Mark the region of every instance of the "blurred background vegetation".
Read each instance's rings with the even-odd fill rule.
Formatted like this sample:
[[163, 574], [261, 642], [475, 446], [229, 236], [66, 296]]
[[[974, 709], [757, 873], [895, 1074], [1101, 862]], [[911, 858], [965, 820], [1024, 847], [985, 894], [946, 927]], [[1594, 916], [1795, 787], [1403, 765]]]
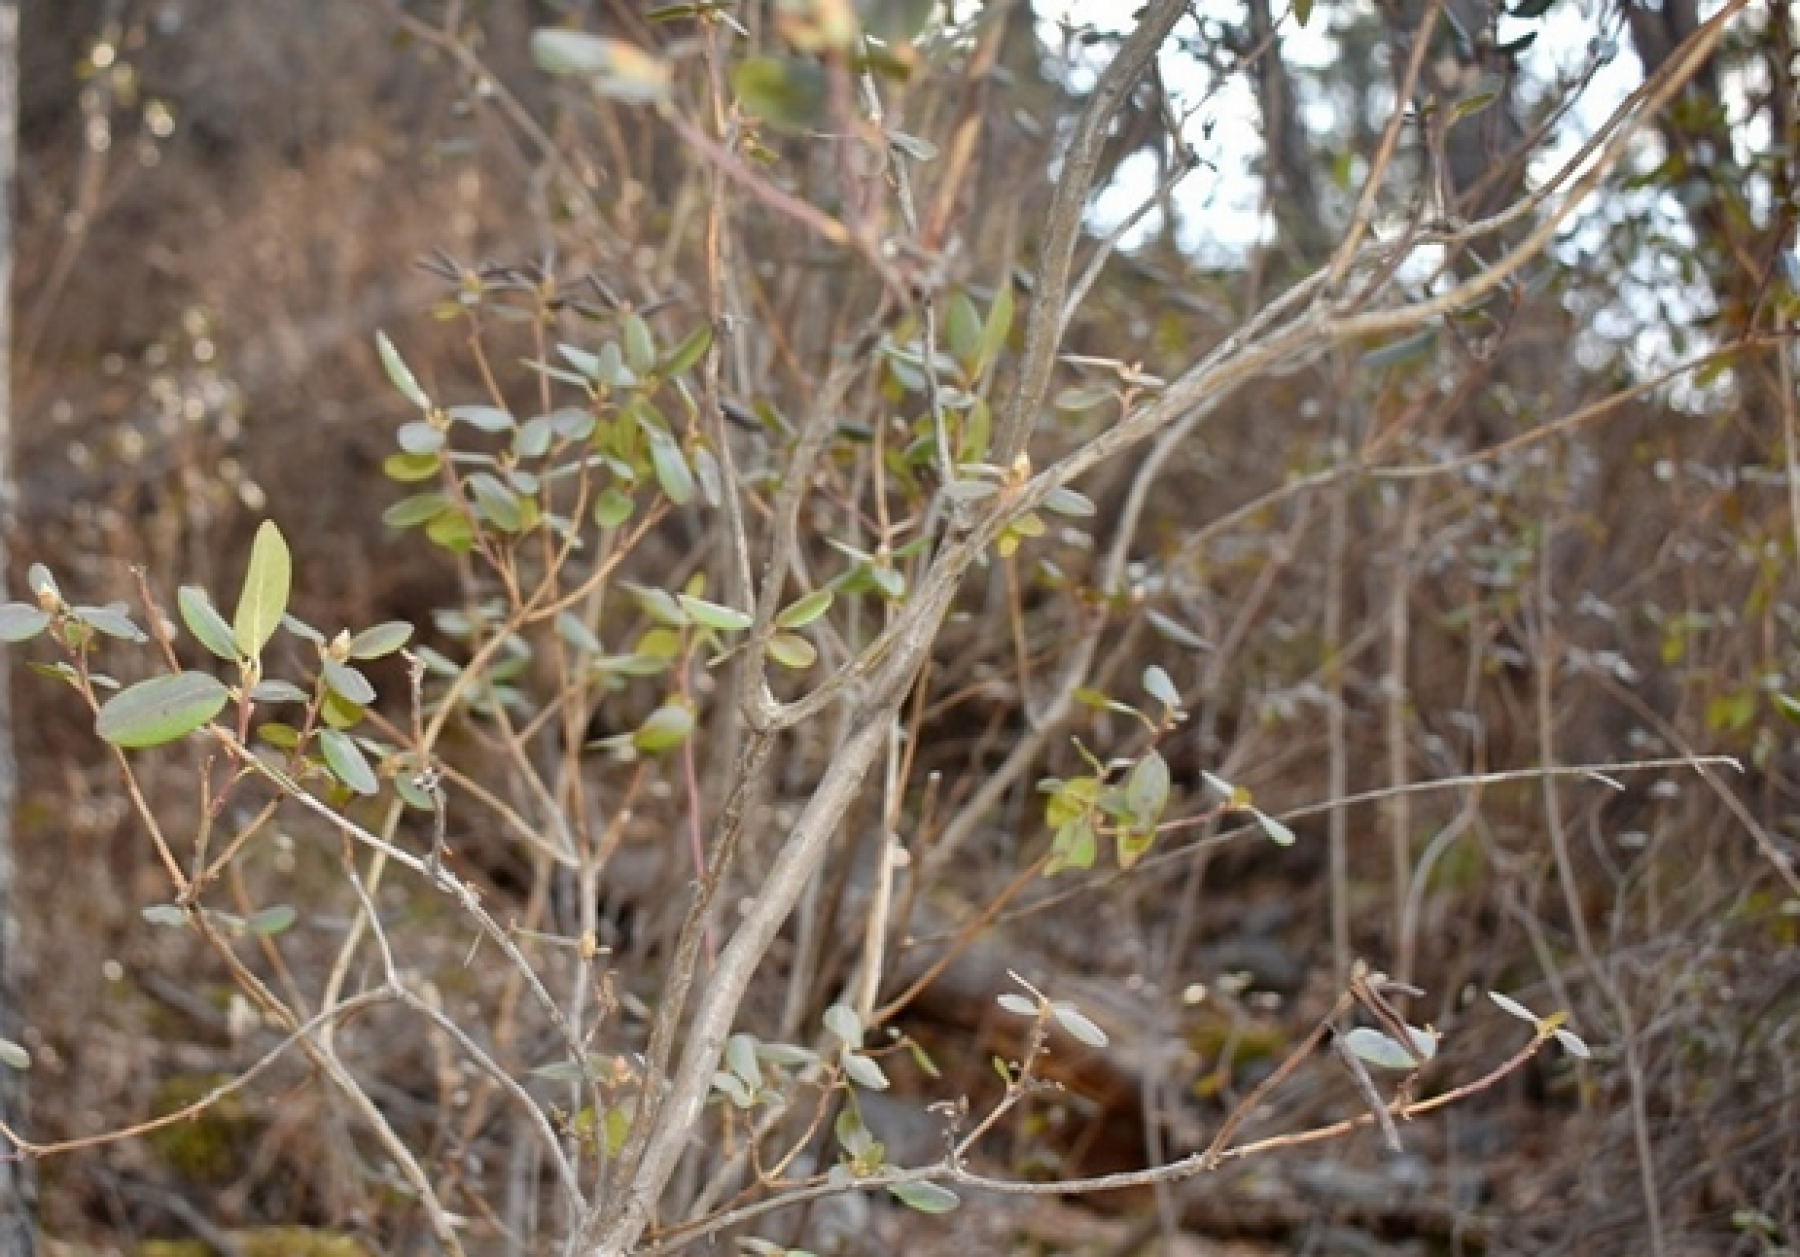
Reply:
[[[1493, 987], [1571, 1014], [1598, 1059], [1549, 1059], [1406, 1136], [1398, 1159], [1369, 1139], [1291, 1152], [1151, 1196], [1059, 1204], [973, 1201], [950, 1223], [868, 1205], [824, 1241], [812, 1216], [794, 1233], [817, 1251], [1123, 1252], [1774, 1253], [1800, 1243], [1800, 784], [1785, 696], [1800, 688], [1795, 443], [1796, 16], [1787, 0], [1758, 4], [1523, 283], [1405, 343], [1355, 346], [1242, 392], [1170, 456], [1144, 512], [1124, 589], [1091, 588], [1135, 468], [1106, 468], [1081, 487], [1099, 508], [1082, 533], [1058, 524], [966, 592], [935, 656], [909, 806], [922, 860], [946, 876], [913, 921], [922, 938], [980, 915], [1048, 843], [1037, 778], [1080, 771], [1070, 734], [1103, 749], [1131, 732], [1103, 707], [1073, 713], [990, 808], [963, 807], [1030, 734], [1025, 695], [1093, 631], [1107, 635], [1099, 685], [1126, 691], [1152, 661], [1176, 677], [1195, 716], [1163, 749], [1184, 789], [1209, 772], [1244, 787], [1299, 835], [1291, 849], [1209, 827], [1169, 839], [1135, 869], [1063, 874], [1011, 895], [994, 933], [904, 1013], [951, 1081], [911, 1086], [925, 1098], [991, 1087], [990, 1056], [1008, 1050], [990, 998], [1009, 968], [1055, 974], [1125, 1046], [1071, 1075], [1004, 1152], [1017, 1173], [1095, 1172], [1181, 1155], [1323, 1015], [1352, 953], [1428, 991], [1413, 1013], [1448, 1030], [1447, 1068], [1472, 1076], [1518, 1032], [1477, 994]], [[258, 519], [276, 517], [295, 546], [299, 611], [317, 625], [432, 620], [468, 593], [457, 565], [380, 522], [395, 493], [379, 472], [402, 414], [370, 345], [385, 328], [434, 391], [470, 382], [461, 329], [432, 315], [453, 290], [443, 261], [532, 284], [548, 273], [602, 325], [625, 307], [699, 322], [705, 167], [647, 112], [574, 98], [530, 64], [531, 29], [568, 25], [666, 48], [685, 33], [620, 2], [28, 0], [23, 9], [14, 380], [18, 566], [41, 559], [92, 601], [131, 597], [138, 564], [168, 606], [177, 582], [231, 587]], [[1171, 377], [1320, 264], [1345, 230], [1419, 12], [1405, 0], [1281, 8], [1254, 0], [1202, 6], [1107, 148], [1096, 234], [1150, 201], [1069, 330], [1067, 351]], [[255, 1055], [224, 976], [138, 914], [168, 893], [84, 721], [54, 687], [22, 675], [14, 688], [23, 780], [18, 834], [21, 1006], [33, 1057], [28, 1128], [41, 1140], [81, 1136], [179, 1106]], [[41, 1220], [54, 1251], [409, 1251], [400, 1206], [299, 1069], [187, 1126], [38, 1166]], [[896, 127], [936, 146], [918, 167], [928, 264], [983, 308], [1031, 255], [1053, 150], [1121, 16], [1018, 2], [893, 86]], [[1464, 219], [1509, 205], [1694, 29], [1694, 5], [1524, 1], [1504, 16], [1453, 3], [1400, 164]], [[729, 367], [745, 406], [795, 415], [817, 400], [816, 363], [871, 277], [770, 212], [748, 214], [735, 279], [756, 318]], [[689, 878], [667, 798], [649, 797], [605, 901], [626, 1005], [665, 961]], [[456, 1122], [458, 1085], [421, 1039], [371, 1057], [377, 1098], [450, 1180], [478, 1185], [509, 1173], [506, 1129]], [[782, 954], [821, 1005], [845, 976], [830, 940], [858, 930], [856, 841]], [[518, 845], [476, 830], [455, 842], [494, 902], [525, 912], [539, 875]], [[1743, 770], [1470, 783], [1469, 774], [1709, 754], [1738, 756]], [[1081, 392], [1118, 375], [1073, 364], [1038, 463], [1103, 429], [1114, 409]], [[774, 125], [759, 134], [778, 179], [811, 199], [832, 196], [824, 144]], [[715, 544], [691, 516], [665, 526], [634, 561], [652, 573], [700, 567]], [[1322, 1082], [1285, 1093], [1271, 1129], [1331, 1119], [1344, 1097]], [[460, 999], [488, 980], [447, 937], [436, 980]], [[324, 909], [295, 935], [289, 965], [328, 960], [335, 926]], [[830, 746], [793, 747], [788, 780], [810, 780]], [[1185, 110], [1195, 170], [1167, 136], [1164, 115]], [[164, 804], [179, 818], [192, 785], [171, 766]], [[305, 843], [278, 868], [307, 897]], [[761, 999], [772, 1021], [794, 997], [778, 982]], [[706, 745], [731, 746], [720, 700]], [[424, 891], [395, 912], [442, 911]]]

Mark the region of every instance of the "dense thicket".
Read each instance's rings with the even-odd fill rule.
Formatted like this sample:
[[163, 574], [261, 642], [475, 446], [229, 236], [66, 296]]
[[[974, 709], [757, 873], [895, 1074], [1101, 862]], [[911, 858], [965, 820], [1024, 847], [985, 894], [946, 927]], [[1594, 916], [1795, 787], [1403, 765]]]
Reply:
[[[76, 687], [21, 674], [21, 1000], [33, 1151], [199, 1105], [199, 1116], [41, 1161], [42, 1228], [75, 1245], [193, 1239], [224, 1252], [306, 1241], [397, 1252], [663, 1251], [720, 1237], [824, 1251], [1116, 1251], [1234, 1236], [1258, 1251], [1775, 1252], [1798, 1228], [1793, 717], [1796, 685], [1795, 19], [1790, 5], [1411, 4], [1150, 6], [1091, 27], [1018, 4], [871, 6], [855, 35], [845, 5], [502, 5], [98, 0], [24, 7], [14, 410], [20, 493], [8, 596], [46, 609], [33, 661], [78, 660]], [[82, 705], [88, 664], [128, 685], [168, 673], [221, 678], [219, 722], [172, 750], [110, 754]], [[324, 633], [211, 643], [187, 585], [231, 616], [261, 519], [293, 548], [292, 614]], [[1383, 1133], [1373, 1115], [1417, 1062], [1363, 1076], [1409, 1025], [1444, 1036], [1409, 1092], [1455, 1101]], [[148, 629], [147, 595], [176, 630], [167, 656], [81, 619], [116, 598]], [[1487, 1000], [1489, 990], [1568, 1018], [1594, 1056], [1573, 1058]], [[298, 683], [307, 701], [237, 715], [259, 675]], [[1053, 1204], [1033, 1186], [1115, 1173], [1114, 1189]], [[377, 628], [409, 621], [416, 678]]]

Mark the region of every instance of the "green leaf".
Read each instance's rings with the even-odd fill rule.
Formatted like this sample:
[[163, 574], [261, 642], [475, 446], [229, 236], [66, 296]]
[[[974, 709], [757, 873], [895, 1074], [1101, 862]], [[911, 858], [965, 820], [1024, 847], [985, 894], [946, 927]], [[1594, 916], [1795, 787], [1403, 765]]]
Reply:
[[662, 589], [641, 585], [627, 581], [622, 584], [635, 597], [646, 614], [659, 624], [670, 627], [686, 627], [689, 623], [688, 617], [675, 596]]
[[246, 929], [252, 934], [263, 936], [275, 936], [291, 928], [297, 919], [296, 909], [288, 905], [277, 905], [257, 912], [250, 916], [246, 922]]
[[825, 1012], [822, 1019], [825, 1028], [849, 1048], [856, 1049], [862, 1046], [865, 1032], [861, 1020], [853, 1009], [843, 1004], [832, 1004]]
[[1051, 1006], [1052, 1017], [1073, 1037], [1090, 1047], [1105, 1047], [1109, 1041], [1105, 1031], [1073, 1005], [1065, 1002], [1054, 1002]]
[[0, 1038], [0, 1063], [14, 1070], [22, 1072], [31, 1069], [31, 1056], [24, 1047], [9, 1039]]
[[1010, 278], [1004, 278], [999, 285], [983, 326], [978, 352], [976, 375], [984, 375], [992, 366], [1005, 346], [1013, 324], [1015, 304]]
[[747, 58], [734, 66], [731, 73], [732, 87], [743, 107], [777, 129], [802, 132], [820, 125], [825, 120], [828, 89], [824, 68], [815, 62], [764, 56]]
[[473, 549], [475, 533], [472, 523], [463, 512], [455, 510], [447, 510], [439, 513], [428, 522], [425, 531], [427, 537], [435, 544], [453, 553], [465, 554]]
[[1552, 1031], [1553, 1036], [1569, 1054], [1583, 1060], [1591, 1059], [1592, 1053], [1586, 1042], [1573, 1032], [1563, 1028], [1558, 1028]]
[[1097, 511], [1096, 505], [1084, 495], [1066, 487], [1058, 487], [1049, 493], [1044, 502], [1045, 509], [1065, 517], [1078, 518], [1092, 517]]
[[31, 604], [20, 602], [12, 602], [0, 606], [0, 641], [15, 643], [30, 640], [42, 632], [49, 624], [52, 618], [50, 614]]
[[28, 568], [27, 579], [28, 589], [41, 600], [47, 597], [57, 602], [62, 602], [60, 591], [50, 570], [43, 563], [34, 563]]
[[1063, 411], [1080, 412], [1093, 409], [1112, 401], [1116, 395], [1113, 389], [1104, 385], [1072, 386], [1059, 392], [1052, 402], [1055, 409]]
[[511, 430], [515, 425], [514, 417], [503, 409], [485, 405], [457, 405], [449, 408], [446, 414], [451, 420], [468, 424], [483, 432], [500, 433]]
[[287, 723], [270, 721], [260, 724], [255, 728], [255, 735], [271, 746], [283, 750], [293, 750], [299, 745], [299, 734], [297, 729]]
[[820, 618], [833, 603], [835, 596], [831, 588], [822, 588], [804, 596], [783, 610], [776, 616], [775, 623], [778, 628], [791, 630], [805, 627]]
[[540, 68], [553, 75], [579, 76], [587, 79], [598, 94], [634, 103], [652, 103], [666, 96], [670, 82], [670, 67], [648, 52], [625, 42], [562, 29], [539, 29], [531, 34], [531, 53]]
[[423, 420], [415, 420], [401, 425], [396, 435], [396, 441], [403, 453], [415, 456], [434, 455], [443, 450], [446, 444], [446, 437], [442, 430]]
[[892, 147], [917, 162], [929, 162], [936, 159], [940, 151], [934, 143], [922, 137], [895, 130], [888, 130], [887, 139]]
[[1064, 821], [1058, 828], [1053, 839], [1052, 857], [1046, 866], [1046, 875], [1053, 875], [1069, 868], [1084, 870], [1093, 868], [1097, 853], [1097, 835], [1091, 823], [1082, 816]]
[[452, 500], [448, 494], [438, 491], [430, 491], [405, 498], [393, 504], [384, 511], [382, 518], [383, 523], [391, 527], [406, 528], [426, 523], [436, 518], [452, 507]]
[[846, 1075], [858, 1086], [866, 1090], [875, 1091], [885, 1091], [891, 1085], [877, 1062], [866, 1056], [853, 1052], [844, 1052], [842, 1062]]
[[1495, 991], [1488, 991], [1489, 999], [1510, 1015], [1536, 1026], [1541, 1020], [1536, 1013], [1510, 997]]
[[653, 754], [673, 749], [685, 741], [692, 733], [696, 724], [693, 710], [680, 701], [669, 701], [652, 713], [632, 737], [632, 744], [640, 751]]
[[1188, 649], [1199, 650], [1211, 649], [1211, 644], [1204, 638], [1186, 626], [1161, 612], [1152, 609], [1146, 611], [1146, 619], [1150, 626], [1161, 636], [1175, 644]]
[[436, 454], [418, 455], [399, 453], [389, 456], [383, 463], [383, 473], [390, 479], [400, 483], [416, 483], [435, 478], [442, 465], [441, 457]]
[[376, 696], [373, 686], [358, 669], [333, 659], [326, 659], [322, 665], [322, 674], [331, 691], [346, 701], [359, 706], [366, 706], [372, 703]]
[[791, 632], [776, 632], [769, 640], [767, 646], [769, 656], [782, 666], [797, 671], [811, 667], [817, 661], [818, 653], [816, 647], [805, 638]]
[[143, 908], [140, 913], [143, 920], [150, 924], [167, 928], [181, 928], [187, 925], [187, 912], [176, 904], [158, 904]]
[[626, 363], [641, 377], [654, 370], [658, 356], [653, 332], [646, 321], [634, 312], [625, 319], [622, 331]]
[[387, 656], [402, 648], [410, 639], [414, 631], [413, 625], [404, 621], [389, 621], [371, 627], [356, 634], [349, 644], [348, 651], [351, 658], [362, 660], [371, 660]]
[[225, 706], [230, 692], [216, 677], [201, 672], [183, 672], [139, 682], [110, 699], [99, 711], [95, 730], [103, 740], [125, 749], [144, 749], [176, 740], [206, 724]]
[[1142, 680], [1146, 691], [1170, 710], [1179, 711], [1181, 707], [1180, 695], [1166, 671], [1157, 665], [1151, 665], [1145, 669]]
[[706, 323], [691, 333], [655, 366], [653, 373], [665, 379], [680, 375], [698, 364], [713, 343], [714, 335], [711, 325]]
[[306, 691], [289, 682], [276, 679], [267, 679], [260, 682], [252, 688], [249, 695], [252, 700], [259, 703], [306, 702], [310, 696]]
[[596, 498], [593, 509], [594, 523], [603, 528], [616, 528], [630, 518], [634, 509], [634, 501], [630, 495], [615, 487], [609, 487], [601, 492]]
[[521, 531], [526, 519], [520, 497], [490, 473], [478, 472], [468, 478], [467, 486], [475, 500], [476, 507], [483, 517], [505, 532], [514, 533]]
[[180, 615], [188, 630], [203, 647], [219, 658], [230, 661], [237, 661], [241, 655], [231, 627], [213, 605], [206, 591], [198, 586], [183, 586], [178, 590], [177, 601]]
[[338, 729], [324, 729], [319, 734], [320, 747], [327, 765], [335, 777], [358, 795], [370, 796], [379, 792], [379, 782], [361, 749], [350, 735]]
[[1168, 800], [1170, 789], [1170, 773], [1167, 763], [1159, 753], [1153, 749], [1145, 754], [1132, 769], [1125, 786], [1126, 801], [1139, 825], [1145, 828], [1153, 827], [1160, 818]]
[[1399, 1071], [1410, 1071], [1418, 1068], [1420, 1063], [1407, 1048], [1384, 1032], [1368, 1027], [1357, 1027], [1347, 1032], [1344, 1037], [1345, 1048], [1361, 1060], [1381, 1068]]
[[972, 378], [981, 348], [983, 327], [981, 317], [972, 301], [965, 292], [957, 291], [949, 300], [946, 312], [945, 324], [947, 347]]
[[288, 614], [282, 617], [282, 626], [291, 634], [317, 646], [324, 646], [327, 640], [321, 631], [292, 615]]
[[754, 622], [753, 616], [746, 612], [683, 594], [676, 594], [676, 600], [692, 621], [701, 626], [723, 632], [738, 632], [749, 628]]
[[669, 434], [652, 428], [649, 433], [650, 450], [654, 472], [659, 486], [667, 498], [677, 507], [684, 506], [692, 500], [695, 487], [693, 475], [679, 446]]
[[275, 522], [265, 520], [257, 531], [233, 623], [234, 639], [243, 657], [258, 658], [280, 622], [288, 602], [291, 580], [291, 560], [287, 544]]
[[391, 341], [384, 332], [378, 332], [376, 338], [378, 351], [382, 364], [390, 382], [410, 402], [419, 409], [428, 411], [431, 406], [429, 399]]
[[534, 459], [541, 458], [548, 453], [555, 439], [555, 425], [548, 416], [534, 416], [521, 425], [515, 434], [512, 448], [514, 456], [519, 459]]
[[952, 1190], [932, 1182], [917, 1181], [889, 1184], [888, 1191], [911, 1209], [925, 1214], [939, 1215], [954, 1211], [960, 1204], [960, 1200]]
[[1800, 724], [1800, 701], [1789, 695], [1777, 693], [1770, 696], [1771, 700], [1777, 711], [1790, 722]]
[[1259, 810], [1252, 809], [1257, 822], [1267, 837], [1279, 846], [1292, 846], [1296, 840], [1294, 832], [1286, 825], [1277, 819]]
[[148, 637], [131, 619], [126, 604], [121, 602], [98, 607], [92, 606], [79, 606], [72, 609], [75, 618], [99, 632], [111, 637], [136, 643], [148, 641]]

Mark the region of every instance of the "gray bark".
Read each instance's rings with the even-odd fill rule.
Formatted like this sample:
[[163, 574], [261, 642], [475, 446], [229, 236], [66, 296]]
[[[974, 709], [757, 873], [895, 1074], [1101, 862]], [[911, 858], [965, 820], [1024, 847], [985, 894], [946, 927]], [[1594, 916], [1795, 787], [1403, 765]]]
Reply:
[[[11, 460], [11, 302], [13, 259], [13, 194], [17, 154], [19, 5], [16, 0], [0, 0], [0, 573], [7, 565], [7, 536], [13, 512], [13, 480]], [[0, 664], [0, 1035], [17, 1042], [23, 1036], [14, 977], [18, 930], [12, 902], [14, 875], [13, 822], [17, 790], [17, 768], [12, 746], [9, 674]], [[29, 1163], [0, 1158], [0, 1257], [28, 1257], [34, 1251], [33, 1186]], [[0, 1065], [0, 1117], [18, 1130], [24, 1099], [23, 1079], [11, 1069]]]

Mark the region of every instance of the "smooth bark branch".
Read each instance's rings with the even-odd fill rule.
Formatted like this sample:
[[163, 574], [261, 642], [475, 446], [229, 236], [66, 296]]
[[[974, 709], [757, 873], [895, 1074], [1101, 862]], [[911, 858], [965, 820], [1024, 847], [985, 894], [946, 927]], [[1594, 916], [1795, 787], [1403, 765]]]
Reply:
[[[17, 147], [20, 9], [16, 0], [0, 0], [0, 572], [5, 571], [15, 494], [11, 455], [11, 366], [13, 239], [13, 192]], [[9, 661], [0, 661], [0, 1034], [16, 1040], [22, 1019], [16, 1006], [17, 984], [13, 978], [18, 929], [12, 901], [15, 865], [13, 823], [17, 791], [17, 769], [12, 742]], [[32, 1172], [23, 1162], [0, 1159], [0, 1251], [12, 1257], [29, 1257], [34, 1250]], [[18, 1073], [0, 1065], [0, 1120], [18, 1126], [25, 1091]]]
[[1033, 423], [1048, 393], [1061, 340], [1063, 311], [1075, 249], [1082, 233], [1088, 194], [1113, 120], [1127, 95], [1143, 76], [1174, 25], [1187, 10], [1186, 0], [1153, 0], [1139, 25], [1128, 35], [1101, 76], [1066, 148], [1047, 216], [1026, 329], [1023, 356], [1014, 390], [996, 425], [993, 462], [1008, 467], [1024, 449]]

